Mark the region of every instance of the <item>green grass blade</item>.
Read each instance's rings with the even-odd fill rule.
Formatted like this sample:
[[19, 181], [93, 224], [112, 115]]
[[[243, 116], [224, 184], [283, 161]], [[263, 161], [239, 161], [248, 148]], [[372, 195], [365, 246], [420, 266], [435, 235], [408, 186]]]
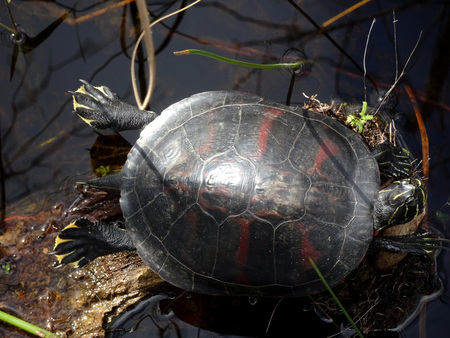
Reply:
[[311, 264], [314, 269], [319, 277], [338, 306], [344, 314], [350, 324], [358, 335], [359, 337], [364, 338], [364, 337], [361, 332], [356, 325], [339, 300], [335, 294], [332, 290], [330, 286], [326, 281], [324, 277], [321, 273], [320, 271], [311, 258], [309, 258]]
[[13, 316], [2, 311], [0, 311], [0, 320], [22, 329], [23, 330], [40, 337], [47, 338], [54, 338], [58, 337], [57, 335], [51, 332], [45, 330], [29, 323], [25, 321]]
[[195, 49], [186, 49], [188, 50], [178, 51], [173, 53], [178, 56], [183, 55], [195, 54], [213, 58], [222, 62], [240, 66], [248, 67], [258, 69], [275, 69], [286, 68], [291, 69], [295, 71], [299, 70], [302, 66], [313, 61], [308, 60], [304, 60], [292, 63], [263, 64], [251, 63], [237, 60], [228, 58], [209, 52], [201, 50]]
[[0, 27], [2, 27], [7, 30], [12, 34], [13, 34], [17, 33], [12, 29], [5, 25], [0, 22]]

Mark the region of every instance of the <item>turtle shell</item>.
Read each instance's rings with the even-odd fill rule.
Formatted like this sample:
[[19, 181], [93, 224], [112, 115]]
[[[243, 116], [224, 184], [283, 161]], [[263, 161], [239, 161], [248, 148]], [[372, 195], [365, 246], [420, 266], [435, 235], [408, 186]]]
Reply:
[[183, 289], [201, 293], [227, 295], [300, 296], [320, 291], [325, 288], [312, 267], [309, 258], [314, 261], [330, 285], [334, 285], [358, 265], [372, 240], [374, 202], [379, 190], [379, 173], [376, 161], [360, 138], [338, 122], [327, 116], [278, 104], [254, 95], [230, 91], [201, 93], [173, 104], [145, 128], [129, 154], [123, 173], [121, 205], [127, 227], [142, 259], [165, 280]]

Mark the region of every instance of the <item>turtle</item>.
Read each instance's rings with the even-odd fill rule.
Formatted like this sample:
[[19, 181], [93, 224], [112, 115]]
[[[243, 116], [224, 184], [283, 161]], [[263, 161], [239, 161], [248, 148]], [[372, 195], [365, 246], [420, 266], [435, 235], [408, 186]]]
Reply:
[[[82, 80], [82, 86], [72, 93], [75, 113], [90, 126], [99, 130], [110, 128], [116, 132], [133, 129], [142, 129], [139, 137], [129, 153], [122, 171], [89, 181], [88, 185], [119, 194], [124, 221], [108, 223], [80, 218], [67, 225], [57, 236], [54, 251], [61, 267], [70, 263], [76, 267], [83, 267], [97, 257], [124, 250], [136, 250], [144, 262], [164, 280], [187, 291], [206, 294], [236, 296], [244, 295], [274, 297], [311, 295], [326, 288], [311, 265], [311, 259], [330, 285], [335, 285], [358, 266], [370, 247], [393, 252], [407, 252], [426, 254], [428, 245], [423, 245], [423, 235], [416, 234], [385, 239], [374, 236], [374, 232], [410, 221], [424, 212], [427, 197], [422, 180], [411, 175], [411, 160], [404, 149], [386, 143], [370, 150], [359, 135], [331, 117], [297, 107], [286, 106], [252, 94], [227, 90], [198, 93], [171, 105], [160, 114], [138, 108], [124, 101], [107, 86], [94, 86]], [[392, 176], [392, 181], [386, 188], [380, 189], [380, 174]]]

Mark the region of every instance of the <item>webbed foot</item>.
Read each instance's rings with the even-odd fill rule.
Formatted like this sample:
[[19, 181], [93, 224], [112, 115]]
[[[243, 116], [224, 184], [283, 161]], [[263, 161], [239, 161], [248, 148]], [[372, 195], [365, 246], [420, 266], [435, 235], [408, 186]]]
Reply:
[[62, 230], [55, 240], [54, 253], [61, 265], [71, 264], [77, 267], [82, 267], [98, 257], [121, 251], [130, 250], [135, 250], [134, 246], [126, 231], [120, 228], [115, 224], [108, 224], [98, 221], [92, 222], [84, 218], [80, 218], [71, 223]]
[[74, 92], [70, 92], [73, 97], [73, 103], [75, 111], [81, 119], [95, 129], [105, 129], [110, 128], [116, 131], [136, 129], [141, 129], [155, 118], [155, 113], [148, 111], [139, 109], [120, 99], [118, 95], [105, 86], [96, 87], [83, 80], [79, 80], [84, 84], [79, 89]]

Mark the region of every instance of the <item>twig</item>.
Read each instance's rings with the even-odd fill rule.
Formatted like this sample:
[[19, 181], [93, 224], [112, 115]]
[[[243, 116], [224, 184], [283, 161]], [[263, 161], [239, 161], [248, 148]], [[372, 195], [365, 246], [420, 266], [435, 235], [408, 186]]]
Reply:
[[284, 299], [284, 297], [282, 297], [282, 299], [281, 297], [275, 306], [271, 314], [268, 324], [266, 328], [266, 333], [268, 333], [272, 320], [277, 308]]
[[422, 33], [423, 31], [421, 30], [418, 38], [416, 43], [407, 60], [403, 68], [401, 73], [395, 80], [395, 81], [391, 87], [386, 93], [383, 98], [374, 114], [375, 115], [377, 114], [384, 102], [394, 89], [400, 80], [406, 73], [406, 69], [410, 61], [418, 46], [421, 39]]
[[364, 101], [367, 102], [367, 97], [366, 78], [367, 73], [366, 66], [366, 59], [367, 51], [371, 33], [374, 25], [376, 21], [376, 19], [374, 18], [370, 27], [366, 41], [365, 50], [364, 48], [363, 65], [363, 72], [364, 70], [363, 77], [364, 97]]
[[394, 48], [396, 65], [395, 80], [397, 80], [398, 76], [398, 57], [397, 40], [396, 23], [397, 21], [395, 15], [395, 9], [393, 9], [393, 21], [394, 39]]

